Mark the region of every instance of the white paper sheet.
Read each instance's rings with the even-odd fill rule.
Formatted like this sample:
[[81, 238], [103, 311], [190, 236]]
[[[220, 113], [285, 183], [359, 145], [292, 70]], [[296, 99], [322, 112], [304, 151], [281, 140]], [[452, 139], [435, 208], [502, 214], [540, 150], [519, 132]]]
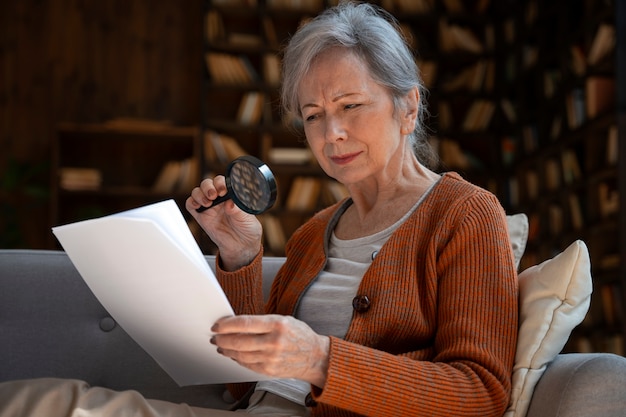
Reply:
[[100, 218], [54, 227], [53, 232], [85, 281], [101, 303], [124, 330], [155, 359], [158, 364], [181, 386], [203, 384], [256, 381], [268, 378], [253, 372], [222, 356], [210, 342], [212, 324], [221, 317], [233, 315], [233, 310], [191, 233], [176, 203], [172, 199], [163, 202]]

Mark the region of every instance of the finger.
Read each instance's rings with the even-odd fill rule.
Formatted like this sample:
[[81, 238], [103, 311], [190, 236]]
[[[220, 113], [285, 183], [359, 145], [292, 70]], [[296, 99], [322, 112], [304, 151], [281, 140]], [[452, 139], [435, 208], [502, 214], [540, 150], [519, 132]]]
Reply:
[[260, 355], [264, 352], [271, 352], [276, 350], [276, 343], [273, 342], [274, 338], [271, 337], [270, 334], [249, 334], [238, 333], [234, 334], [230, 334], [216, 335], [212, 337], [212, 341], [218, 348], [221, 354], [231, 357], [237, 357], [243, 353]]
[[211, 179], [206, 179], [201, 182], [200, 187], [205, 194], [213, 201], [218, 196], [222, 196], [227, 193], [227, 189], [225, 177], [221, 175], [219, 175]]
[[238, 315], [219, 319], [213, 326], [211, 330], [217, 334], [241, 333], [256, 334], [263, 334], [268, 333], [277, 329], [277, 327], [282, 327], [286, 326], [286, 317], [274, 315], [265, 315], [261, 316], [255, 315]]

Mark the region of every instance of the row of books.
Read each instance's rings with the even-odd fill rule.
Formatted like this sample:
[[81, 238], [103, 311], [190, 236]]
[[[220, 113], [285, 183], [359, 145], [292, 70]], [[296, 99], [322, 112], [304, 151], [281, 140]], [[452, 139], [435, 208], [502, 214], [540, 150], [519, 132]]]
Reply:
[[[196, 159], [190, 158], [180, 161], [169, 161], [165, 163], [151, 187], [152, 192], [161, 193], [185, 192], [192, 189], [198, 180], [198, 163]], [[94, 168], [76, 167], [62, 167], [59, 171], [59, 187], [68, 191], [96, 191], [102, 189], [103, 179], [102, 172], [98, 169]]]
[[481, 59], [476, 62], [469, 65], [465, 68], [459, 71], [455, 69], [455, 73], [446, 79], [442, 75], [441, 87], [442, 91], [447, 92], [464, 91], [477, 92], [481, 91], [485, 92], [489, 92], [493, 91], [495, 79], [495, 63], [493, 60]]
[[595, 34], [591, 43], [588, 48], [578, 44], [574, 44], [570, 46], [571, 68], [574, 73], [581, 76], [587, 72], [587, 68], [595, 66], [599, 64], [615, 50], [616, 41], [615, 26], [609, 23], [601, 23], [596, 30]]
[[495, 35], [493, 26], [489, 25], [480, 29], [485, 32], [480, 36], [476, 35], [472, 29], [458, 24], [449, 23], [446, 19], [439, 20], [439, 45], [442, 52], [447, 53], [461, 51], [477, 54], [480, 54], [486, 51], [493, 50], [495, 42]]
[[[204, 133], [204, 160], [210, 164], [217, 164], [224, 165], [235, 159], [248, 153], [239, 143], [235, 138], [229, 135], [208, 129]], [[273, 164], [296, 165], [308, 165], [316, 163], [311, 151], [308, 147], [271, 147], [267, 152], [267, 162]]]
[[457, 114], [452, 110], [452, 106], [450, 102], [446, 100], [439, 102], [438, 110], [438, 121], [440, 130], [445, 132], [456, 129], [467, 132], [477, 132], [487, 130], [491, 123], [497, 105], [494, 101], [486, 99], [478, 99], [473, 101], [463, 113]]
[[62, 189], [70, 191], [92, 191], [100, 189], [102, 184], [102, 175], [101, 171], [95, 168], [75, 167], [62, 167], [59, 171], [59, 185]]
[[175, 193], [187, 193], [199, 183], [199, 164], [196, 158], [187, 158], [189, 159], [168, 161], [162, 168], [152, 187], [152, 191], [156, 193], [170, 194]]
[[[237, 55], [219, 52], [210, 52], [205, 55], [207, 68], [213, 82], [217, 84], [234, 85], [245, 85], [260, 81], [259, 74], [246, 55], [241, 54]], [[281, 70], [281, 64], [278, 56], [271, 53], [267, 53], [262, 56], [262, 67], [263, 81], [270, 85], [276, 86], [280, 84]]]

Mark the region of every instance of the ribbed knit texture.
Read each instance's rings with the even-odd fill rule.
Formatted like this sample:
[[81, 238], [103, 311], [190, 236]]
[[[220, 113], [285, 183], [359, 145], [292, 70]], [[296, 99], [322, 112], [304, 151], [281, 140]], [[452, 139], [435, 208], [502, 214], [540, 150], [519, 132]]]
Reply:
[[[508, 403], [517, 336], [518, 304], [517, 278], [503, 210], [492, 194], [461, 179], [457, 174], [448, 173], [439, 183], [412, 216], [390, 237], [364, 276], [358, 294], [369, 296], [371, 308], [365, 313], [355, 312], [345, 340], [331, 338], [328, 378], [324, 389], [312, 389], [318, 405], [312, 409], [312, 416], [374, 416], [387, 417], [410, 416], [502, 416]], [[328, 227], [336, 221], [338, 204], [319, 213], [295, 233], [286, 248], [287, 261], [275, 279], [270, 300], [265, 309], [258, 293], [254, 296], [249, 295], [250, 288], [259, 291], [261, 255], [249, 266], [234, 273], [218, 272], [218, 277], [238, 314], [270, 313], [293, 314], [301, 296], [325, 264], [324, 250]]]

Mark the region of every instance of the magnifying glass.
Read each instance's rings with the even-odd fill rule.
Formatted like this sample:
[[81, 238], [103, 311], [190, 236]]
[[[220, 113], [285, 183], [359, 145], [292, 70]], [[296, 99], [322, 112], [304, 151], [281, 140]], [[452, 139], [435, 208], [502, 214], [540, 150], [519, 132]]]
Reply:
[[260, 214], [272, 207], [276, 199], [277, 189], [275, 178], [268, 166], [262, 161], [255, 157], [249, 155], [245, 155], [237, 158], [228, 165], [225, 175], [226, 180], [227, 194], [219, 197], [212, 202], [211, 206], [198, 208], [196, 212], [202, 212], [208, 209], [216, 206], [230, 199], [241, 209], [250, 214]]

